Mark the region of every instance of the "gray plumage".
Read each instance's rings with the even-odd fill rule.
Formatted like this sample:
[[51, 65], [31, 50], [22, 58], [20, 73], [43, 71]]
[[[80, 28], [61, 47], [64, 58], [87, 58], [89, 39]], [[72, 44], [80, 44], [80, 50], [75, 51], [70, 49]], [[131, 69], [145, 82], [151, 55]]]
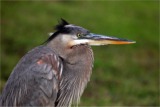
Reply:
[[43, 45], [35, 48], [30, 51], [21, 59], [13, 70], [6, 84], [0, 97], [0, 106], [49, 106], [56, 107], [65, 106], [78, 105], [81, 96], [90, 78], [92, 72], [93, 62], [94, 61], [92, 49], [89, 45], [98, 45], [115, 44], [119, 43], [120, 44], [124, 44], [135, 43], [132, 41], [130, 41], [113, 37], [109, 37], [100, 35], [94, 35], [87, 30], [81, 27], [70, 24], [62, 19], [61, 23], [56, 26], [56, 32], [53, 33]]
[[[40, 46], [28, 52], [23, 58], [22, 58], [14, 69], [12, 73], [7, 82], [1, 97], [1, 104], [4, 106], [55, 106], [56, 103], [59, 106], [70, 106], [73, 101], [76, 105], [78, 103], [81, 95], [87, 82], [89, 79], [89, 74], [85, 73], [85, 72], [86, 72], [90, 73], [91, 71], [92, 60], [90, 66], [79, 71], [76, 70], [80, 68], [74, 68], [74, 70], [72, 69], [75, 64], [70, 64], [69, 62], [65, 63], [63, 63], [61, 58], [54, 52], [54, 50], [47, 46]], [[81, 48], [82, 59], [78, 60], [74, 63], [79, 64], [85, 66], [85, 63], [82, 61], [83, 57], [83, 49], [88, 48], [89, 48], [89, 52], [91, 51], [89, 47], [87, 46], [80, 46]], [[41, 63], [43, 64], [38, 64], [38, 61], [42, 61], [40, 60], [45, 61]], [[83, 76], [88, 76], [85, 80]], [[61, 70], [64, 72], [60, 75]], [[88, 58], [84, 57], [84, 59], [88, 60]], [[93, 56], [89, 56], [90, 59]], [[71, 73], [72, 71], [72, 75], [70, 75]], [[84, 72], [83, 74], [80, 72]], [[82, 75], [78, 75], [76, 74], [80, 74]]]

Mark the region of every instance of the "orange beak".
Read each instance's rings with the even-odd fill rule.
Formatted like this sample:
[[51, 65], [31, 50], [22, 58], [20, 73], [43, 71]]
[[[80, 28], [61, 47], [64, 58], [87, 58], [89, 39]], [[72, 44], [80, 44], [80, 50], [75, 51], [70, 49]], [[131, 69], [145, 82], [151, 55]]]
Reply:
[[79, 39], [80, 40], [84, 41], [85, 40], [87, 44], [92, 45], [101, 45], [116, 44], [130, 44], [137, 43], [135, 41], [127, 40], [128, 39], [123, 39], [115, 37], [101, 35], [97, 35], [97, 34], [90, 33], [89, 35], [84, 36]]

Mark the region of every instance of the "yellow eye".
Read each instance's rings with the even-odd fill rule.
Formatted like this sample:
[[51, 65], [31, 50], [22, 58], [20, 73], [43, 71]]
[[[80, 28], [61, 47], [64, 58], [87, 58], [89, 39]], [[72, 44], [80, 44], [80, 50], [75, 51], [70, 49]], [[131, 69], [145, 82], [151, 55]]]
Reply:
[[84, 36], [82, 34], [78, 33], [77, 36], [78, 38]]

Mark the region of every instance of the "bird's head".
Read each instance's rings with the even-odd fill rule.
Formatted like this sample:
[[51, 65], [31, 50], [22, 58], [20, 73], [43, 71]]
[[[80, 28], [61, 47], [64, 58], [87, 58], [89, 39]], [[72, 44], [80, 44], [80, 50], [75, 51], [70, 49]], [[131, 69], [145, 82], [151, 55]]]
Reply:
[[59, 37], [60, 40], [59, 41], [60, 43], [64, 43], [64, 45], [70, 48], [72, 48], [74, 46], [83, 44], [94, 45], [100, 45], [117, 44], [131, 44], [136, 42], [134, 41], [133, 41], [125, 39], [115, 37], [111, 36], [108, 36], [96, 34], [90, 32], [86, 29], [82, 27], [71, 24], [70, 24], [66, 21], [63, 19], [61, 19], [61, 21], [57, 26], [56, 24], [55, 30], [58, 30], [54, 33], [50, 33], [51, 36], [49, 37], [48, 42], [53, 40], [55, 38]]

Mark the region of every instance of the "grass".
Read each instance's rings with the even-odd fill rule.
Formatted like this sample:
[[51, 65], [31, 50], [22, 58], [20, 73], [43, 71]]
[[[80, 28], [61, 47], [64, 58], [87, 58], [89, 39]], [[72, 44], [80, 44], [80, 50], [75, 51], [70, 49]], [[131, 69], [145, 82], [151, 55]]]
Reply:
[[47, 33], [53, 31], [52, 29], [53, 25], [57, 24], [57, 19], [63, 18], [74, 24], [82, 26], [90, 30], [91, 32], [108, 35], [114, 35], [118, 37], [134, 40], [138, 43], [131, 45], [113, 45], [97, 47], [93, 47], [95, 59], [94, 67], [91, 80], [85, 90], [81, 100], [80, 106], [150, 106], [159, 106], [159, 1], [76, 1], [78, 2], [70, 1], [67, 2], [62, 0], [60, 1], [48, 1], [44, 2], [40, 1], [13, 1], [15, 2], [7, 1], [1, 1], [1, 62], [0, 89], [2, 89], [10, 74], [16, 64], [23, 55], [32, 48], [41, 44], [48, 38]]

